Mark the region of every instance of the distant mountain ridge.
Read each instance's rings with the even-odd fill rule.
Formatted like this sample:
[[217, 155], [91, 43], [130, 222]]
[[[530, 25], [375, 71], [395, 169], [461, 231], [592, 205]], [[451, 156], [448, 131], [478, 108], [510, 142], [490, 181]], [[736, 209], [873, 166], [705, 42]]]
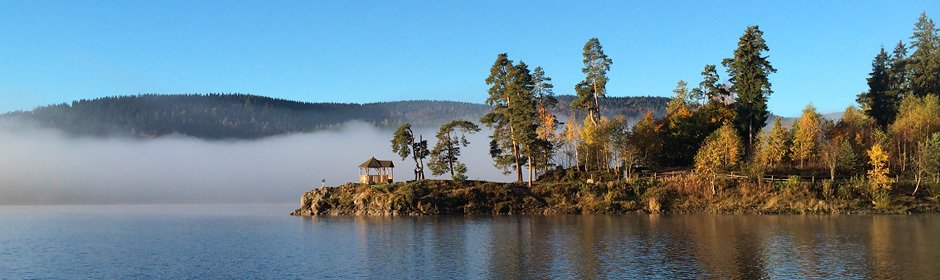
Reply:
[[[146, 94], [144, 95], [107, 97], [39, 107], [30, 111], [19, 111], [0, 115], [0, 119], [11, 119], [32, 121], [42, 126], [62, 130], [72, 135], [93, 136], [110, 136], [115, 135], [150, 138], [174, 134], [179, 134], [205, 139], [254, 139], [283, 134], [309, 132], [336, 128], [350, 121], [362, 121], [378, 127], [393, 128], [406, 122], [418, 127], [433, 127], [457, 118], [476, 121], [490, 109], [487, 105], [464, 102], [417, 100], [358, 104], [354, 103], [316, 103], [295, 101], [247, 94], [204, 94], [166, 95]], [[664, 97], [609, 97], [602, 101], [602, 108], [607, 116], [623, 115], [634, 120], [651, 109], [657, 117], [663, 115], [665, 106], [669, 99]], [[571, 114], [569, 106], [574, 96], [557, 96], [559, 103], [554, 113], [564, 120]]]

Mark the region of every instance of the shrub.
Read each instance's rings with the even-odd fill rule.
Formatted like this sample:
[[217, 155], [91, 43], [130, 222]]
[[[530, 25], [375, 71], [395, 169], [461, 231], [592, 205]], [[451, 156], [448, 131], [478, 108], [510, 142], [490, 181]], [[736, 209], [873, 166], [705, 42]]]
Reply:
[[875, 208], [881, 209], [885, 209], [889, 206], [890, 202], [890, 198], [889, 194], [887, 190], [879, 189], [880, 190], [875, 190], [873, 194], [872, 195], [872, 203], [874, 204]]
[[930, 197], [936, 200], [940, 199], [940, 184], [934, 183], [929, 183], [927, 184], [926, 185], [928, 190], [930, 194]]
[[791, 190], [799, 188], [802, 184], [799, 176], [795, 175], [791, 175], [783, 182], [776, 183], [777, 188], [781, 190]]
[[822, 183], [822, 194], [824, 199], [829, 200], [834, 197], [835, 190], [835, 186], [833, 181], [831, 180], [823, 180]]
[[868, 184], [864, 178], [855, 176], [845, 181], [843, 185], [837, 189], [838, 197], [845, 199], [852, 199], [856, 197], [860, 190], [867, 189], [866, 187]]

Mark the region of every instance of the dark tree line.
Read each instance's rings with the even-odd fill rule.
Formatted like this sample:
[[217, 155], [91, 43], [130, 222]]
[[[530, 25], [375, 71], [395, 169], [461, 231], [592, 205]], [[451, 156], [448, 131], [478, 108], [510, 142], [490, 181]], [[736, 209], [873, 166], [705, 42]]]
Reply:
[[[9, 119], [13, 118], [33, 121], [43, 126], [62, 130], [73, 135], [100, 136], [120, 135], [147, 138], [178, 134], [207, 139], [253, 139], [288, 133], [297, 133], [336, 128], [350, 121], [361, 121], [380, 127], [393, 129], [403, 123], [409, 123], [417, 127], [436, 127], [455, 118], [477, 119], [487, 111], [487, 106], [480, 104], [444, 101], [402, 101], [361, 104], [339, 103], [308, 103], [246, 94], [170, 95], [144, 95], [107, 97], [39, 107], [33, 110], [8, 113], [0, 116]], [[631, 111], [641, 111], [632, 106], [647, 106], [655, 108], [658, 98], [637, 97], [616, 99], [625, 106], [616, 110]]]
[[[889, 55], [883, 45], [872, 62], [872, 70], [867, 79], [869, 90], [860, 94], [857, 100], [866, 114], [874, 118], [882, 128], [886, 128], [895, 121], [901, 101], [907, 96], [921, 97], [940, 94], [940, 36], [933, 20], [923, 12], [914, 27], [910, 42], [899, 41]], [[913, 54], [907, 54], [913, 49]]]

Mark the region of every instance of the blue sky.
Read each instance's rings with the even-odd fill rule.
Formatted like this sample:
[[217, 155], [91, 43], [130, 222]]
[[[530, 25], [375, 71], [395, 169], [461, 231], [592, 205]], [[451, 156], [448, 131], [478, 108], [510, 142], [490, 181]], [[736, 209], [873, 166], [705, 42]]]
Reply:
[[880, 45], [892, 47], [900, 40], [907, 40], [921, 11], [936, 19], [940, 14], [940, 1], [734, 1], [714, 3], [710, 1], [601, 1], [597, 2], [493, 1], [30, 1], [0, 0], [0, 112], [31, 109], [37, 106], [105, 96], [147, 93], [191, 93], [238, 92], [315, 102], [365, 102], [424, 99], [482, 102], [486, 94], [485, 76], [498, 53], [508, 52], [511, 59], [542, 66], [554, 80], [557, 94], [573, 93], [573, 87], [581, 78], [581, 47], [590, 37], [598, 37], [613, 62], [608, 87], [609, 96], [669, 96], [678, 79], [697, 84], [704, 64], [716, 64], [732, 54], [738, 39], [748, 25], [759, 25], [771, 50], [768, 54], [778, 72], [770, 77], [775, 93], [769, 98], [771, 112], [794, 117], [810, 101], [822, 112], [837, 112], [854, 103], [855, 95], [867, 89], [865, 79]]

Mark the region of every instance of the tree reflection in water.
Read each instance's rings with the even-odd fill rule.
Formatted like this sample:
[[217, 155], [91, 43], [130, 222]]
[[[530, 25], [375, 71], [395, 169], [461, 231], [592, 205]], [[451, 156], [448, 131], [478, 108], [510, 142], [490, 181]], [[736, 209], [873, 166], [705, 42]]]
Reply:
[[940, 278], [940, 241], [932, 236], [940, 230], [940, 216], [767, 216], [745, 215], [653, 215], [637, 214], [618, 216], [519, 216], [475, 217], [450, 216], [432, 217], [337, 217], [317, 218], [305, 223], [314, 228], [328, 223], [339, 239], [350, 239], [355, 246], [342, 248], [356, 274], [361, 276], [418, 278], [430, 276], [449, 278], [547, 278], [578, 279], [639, 277], [748, 279], [759, 278]]

